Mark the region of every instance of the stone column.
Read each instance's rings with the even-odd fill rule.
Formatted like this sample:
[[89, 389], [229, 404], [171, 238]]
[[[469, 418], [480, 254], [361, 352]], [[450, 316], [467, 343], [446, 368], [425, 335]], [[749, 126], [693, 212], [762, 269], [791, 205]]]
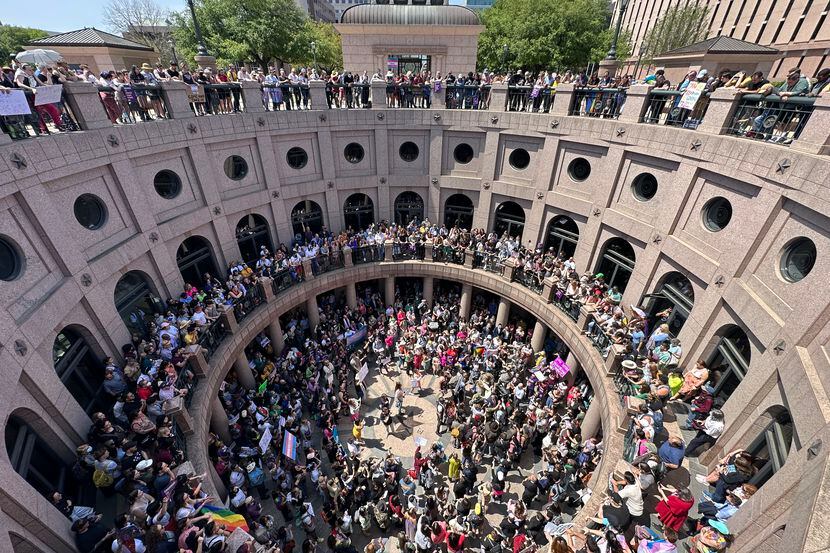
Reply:
[[508, 320], [510, 309], [510, 301], [504, 298], [501, 298], [498, 307], [496, 322], [497, 325], [506, 325]]
[[499, 111], [501, 112], [506, 111], [508, 96], [508, 85], [505, 83], [496, 83], [491, 85], [490, 92], [490, 105], [489, 107], [490, 111]]
[[547, 327], [540, 321], [537, 321], [534, 327], [533, 334], [531, 340], [531, 346], [534, 352], [538, 352], [543, 350], [547, 331]]
[[285, 345], [284, 336], [278, 317], [269, 324], [268, 331], [270, 338], [272, 342], [274, 351], [278, 356], [284, 349]]
[[830, 154], [830, 111], [830, 95], [825, 95], [815, 99], [813, 110], [799, 137], [791, 144], [791, 149], [811, 154], [822, 155], [826, 155]]
[[423, 296], [429, 306], [432, 307], [433, 303], [434, 290], [434, 277], [424, 277], [423, 282]]
[[475, 258], [475, 251], [471, 249], [467, 249], [465, 253], [464, 266], [469, 269], [472, 269], [474, 264]]
[[263, 101], [262, 90], [260, 83], [255, 81], [243, 81], [240, 83], [241, 89], [241, 93], [245, 113], [257, 113], [266, 111]]
[[229, 430], [228, 417], [221, 401], [218, 396], [214, 396], [211, 401], [210, 430], [220, 438], [226, 445], [231, 443], [232, 441], [231, 435]]
[[460, 309], [459, 316], [461, 320], [466, 320], [469, 318], [471, 306], [472, 296], [472, 285], [468, 284], [463, 284], [462, 287]]
[[384, 295], [386, 306], [393, 305], [395, 300], [395, 277], [391, 276], [385, 278]]
[[357, 309], [356, 287], [355, 283], [350, 281], [345, 285], [346, 298], [347, 306], [352, 309]]
[[378, 109], [376, 110], [386, 109], [386, 82], [383, 80], [373, 80], [370, 85], [371, 89], [371, 99], [372, 109]]
[[306, 309], [312, 334], [316, 336], [316, 331], [317, 327], [320, 323], [319, 312], [316, 295], [314, 295], [306, 300]]
[[552, 302], [557, 289], [557, 282], [554, 278], [550, 277], [546, 277], [543, 281], [543, 289], [542, 296], [544, 300], [548, 303]]
[[113, 123], [111, 122], [101, 101], [97, 88], [94, 84], [83, 81], [70, 81], [63, 84], [69, 106], [82, 130], [90, 130], [113, 127]]
[[559, 84], [557, 88], [549, 111], [550, 115], [565, 116], [569, 115], [574, 96], [574, 84]]
[[353, 259], [353, 255], [352, 248], [346, 245], [343, 249], [344, 263], [344, 267], [348, 268], [354, 266]]
[[391, 240], [386, 240], [384, 243], [384, 261], [389, 262], [394, 261], [393, 254], [394, 242]]
[[600, 403], [595, 396], [592, 401], [582, 422], [581, 429], [581, 435], [583, 440], [595, 437], [601, 428], [601, 414]]
[[740, 94], [736, 93], [736, 89], [719, 88], [713, 92], [710, 96], [709, 104], [702, 122], [697, 130], [698, 132], [718, 135], [724, 134], [731, 124], [732, 119], [740, 101]]
[[304, 281], [306, 281], [316, 278], [313, 272], [312, 263], [310, 258], [306, 258], [302, 261]]
[[311, 108], [315, 110], [325, 110], [330, 108], [327, 101], [325, 88], [326, 86], [325, 82], [321, 80], [311, 80], [309, 83], [309, 91], [311, 103]]
[[196, 117], [188, 98], [188, 94], [191, 92], [190, 85], [185, 83], [176, 81], [165, 81], [160, 83], [161, 90], [168, 116], [174, 119], [184, 119]]
[[238, 356], [234, 363], [234, 369], [237, 375], [239, 381], [242, 386], [248, 389], [253, 389], [256, 385], [255, 377], [249, 363], [249, 362], [243, 350]]
[[618, 120], [622, 122], [639, 123], [644, 115], [648, 107], [649, 97], [650, 92], [654, 87], [650, 85], [634, 85], [627, 90], [625, 102]]
[[517, 260], [511, 257], [506, 259], [503, 263], [504, 267], [503, 278], [510, 282], [514, 281], [513, 280], [514, 274], [518, 265]]

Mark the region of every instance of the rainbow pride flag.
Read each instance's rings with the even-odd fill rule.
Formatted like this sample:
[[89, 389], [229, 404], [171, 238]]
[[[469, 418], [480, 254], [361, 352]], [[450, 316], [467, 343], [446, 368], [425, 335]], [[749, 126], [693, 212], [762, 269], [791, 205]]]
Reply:
[[248, 532], [249, 528], [243, 516], [220, 506], [206, 505], [201, 508], [201, 514], [209, 514], [217, 524], [221, 524], [232, 531], [233, 529], [240, 528], [246, 532]]

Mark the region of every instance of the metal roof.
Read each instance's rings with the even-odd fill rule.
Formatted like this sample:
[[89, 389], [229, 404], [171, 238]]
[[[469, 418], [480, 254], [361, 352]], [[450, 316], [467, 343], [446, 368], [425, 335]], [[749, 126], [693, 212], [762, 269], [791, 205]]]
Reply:
[[152, 51], [153, 49], [145, 45], [93, 28], [84, 28], [82, 29], [53, 35], [31, 41], [29, 44], [40, 46], [75, 46], [108, 47], [122, 48], [147, 51]]
[[776, 49], [737, 39], [726, 36], [717, 36], [689, 45], [682, 47], [660, 54], [660, 57], [678, 54], [719, 53], [750, 54], [776, 54], [780, 51]]
[[359, 4], [347, 8], [342, 14], [340, 23], [345, 24], [388, 25], [439, 25], [448, 26], [471, 25], [481, 25], [479, 19], [474, 11], [462, 6], [453, 6], [393, 5]]

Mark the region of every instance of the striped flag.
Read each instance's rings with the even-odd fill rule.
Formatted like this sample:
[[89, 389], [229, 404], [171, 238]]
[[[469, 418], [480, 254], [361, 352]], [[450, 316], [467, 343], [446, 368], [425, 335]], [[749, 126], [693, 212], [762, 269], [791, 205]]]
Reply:
[[284, 434], [284, 437], [282, 449], [282, 454], [287, 457], [291, 458], [292, 460], [296, 461], [297, 457], [297, 437], [290, 432], [286, 430]]
[[250, 531], [248, 525], [244, 517], [220, 506], [208, 505], [204, 505], [201, 509], [202, 514], [209, 514], [214, 521], [232, 530], [236, 528], [240, 528], [246, 532]]

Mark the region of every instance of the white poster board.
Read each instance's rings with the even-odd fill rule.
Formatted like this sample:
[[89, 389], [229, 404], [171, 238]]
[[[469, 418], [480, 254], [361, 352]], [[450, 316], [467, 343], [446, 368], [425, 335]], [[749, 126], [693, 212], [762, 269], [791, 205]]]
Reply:
[[693, 110], [700, 97], [705, 89], [706, 83], [694, 82], [688, 85], [680, 99], [678, 106], [682, 109]]
[[356, 380], [359, 382], [363, 382], [363, 380], [367, 377], [369, 368], [367, 363], [364, 363], [361, 367], [359, 371], [356, 376]]
[[24, 91], [19, 89], [14, 89], [7, 91], [0, 91], [0, 115], [4, 116], [19, 115], [28, 115], [32, 112], [26, 99]]
[[264, 431], [259, 443], [259, 447], [263, 454], [266, 452], [272, 440], [272, 436], [270, 428], [266, 427], [265, 431]]
[[57, 85], [45, 86], [40, 86], [35, 89], [35, 106], [57, 103], [61, 101], [62, 88], [62, 84]]

